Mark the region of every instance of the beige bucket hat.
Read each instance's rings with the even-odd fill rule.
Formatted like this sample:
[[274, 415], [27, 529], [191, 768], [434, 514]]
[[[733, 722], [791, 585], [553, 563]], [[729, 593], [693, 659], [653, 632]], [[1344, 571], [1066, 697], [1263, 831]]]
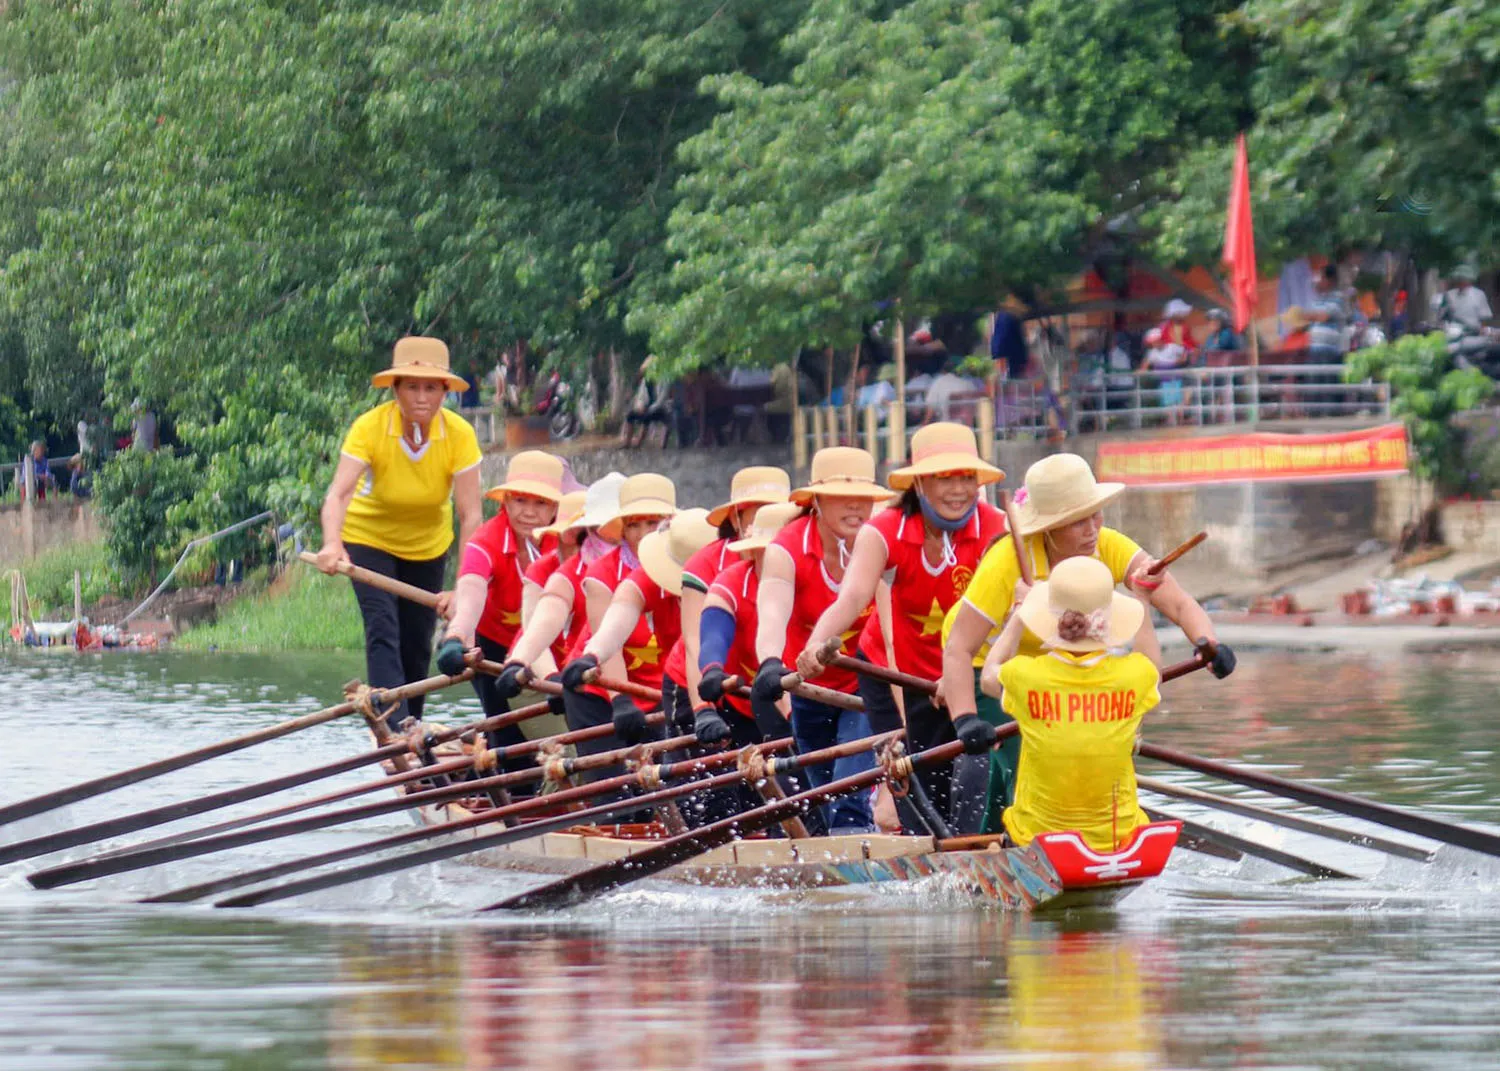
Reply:
[[619, 504], [613, 516], [600, 525], [600, 535], [606, 539], [619, 540], [625, 520], [633, 517], [670, 516], [676, 512], [675, 486], [669, 478], [656, 473], [642, 473], [627, 477], [619, 488]]
[[804, 507], [787, 502], [766, 505], [757, 510], [744, 537], [727, 544], [727, 549], [736, 553], [744, 553], [769, 546], [784, 527], [804, 514]]
[[419, 378], [444, 380], [450, 390], [463, 391], [468, 389], [468, 382], [451, 372], [448, 346], [439, 339], [421, 336], [408, 336], [400, 339], [395, 343], [392, 366], [372, 376], [372, 385], [376, 387], [393, 386], [396, 378]]
[[1125, 646], [1139, 629], [1144, 618], [1144, 606], [1138, 600], [1115, 592], [1113, 577], [1108, 567], [1093, 557], [1078, 556], [1062, 560], [1051, 572], [1049, 579], [1034, 584], [1017, 612], [1025, 626], [1049, 647], [1074, 652], [1087, 652]]
[[548, 534], [560, 537], [566, 532], [577, 525], [582, 520], [587, 491], [579, 490], [564, 494], [558, 504], [556, 518], [553, 524], [535, 529], [534, 535], [538, 539]]
[[974, 432], [969, 428], [953, 422], [939, 422], [922, 427], [913, 437], [911, 449], [911, 464], [890, 473], [889, 484], [895, 490], [904, 491], [912, 486], [917, 477], [949, 472], [974, 471], [981, 485], [994, 483], [1004, 478], [1004, 471], [980, 459]]
[[564, 470], [563, 462], [559, 458], [541, 451], [529, 450], [517, 453], [508, 462], [505, 482], [487, 491], [485, 497], [497, 501], [503, 501], [510, 493], [530, 495], [556, 503], [561, 502]]
[[1126, 487], [1120, 483], [1097, 483], [1088, 462], [1076, 454], [1058, 453], [1039, 460], [1026, 471], [1024, 494], [1017, 499], [1017, 527], [1020, 535], [1024, 536], [1067, 525], [1095, 513], [1119, 496]]
[[667, 527], [650, 533], [641, 541], [638, 550], [639, 559], [648, 576], [669, 594], [680, 595], [682, 590], [682, 570], [690, 557], [717, 538], [717, 528], [707, 521], [707, 509], [693, 508], [675, 513]]
[[787, 473], [779, 468], [767, 466], [750, 466], [739, 470], [733, 475], [729, 502], [711, 509], [707, 515], [708, 522], [717, 527], [742, 507], [750, 505], [763, 505], [788, 501], [791, 493], [790, 479]]
[[890, 490], [876, 482], [874, 457], [865, 450], [852, 447], [827, 447], [816, 452], [811, 463], [809, 484], [791, 492], [790, 501], [804, 506], [810, 504], [815, 496], [860, 497], [880, 501], [887, 501], [893, 496]]

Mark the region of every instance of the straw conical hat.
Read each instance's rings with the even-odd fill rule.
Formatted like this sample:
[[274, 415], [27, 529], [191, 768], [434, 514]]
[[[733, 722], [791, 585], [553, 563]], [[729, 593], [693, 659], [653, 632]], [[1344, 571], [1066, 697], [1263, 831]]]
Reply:
[[468, 382], [451, 372], [448, 346], [439, 339], [421, 336], [408, 336], [398, 340], [394, 349], [393, 362], [390, 368], [377, 373], [372, 377], [372, 385], [376, 387], [393, 386], [396, 378], [414, 378], [437, 379], [445, 381], [450, 390], [463, 391], [468, 389]]
[[529, 450], [516, 453], [508, 463], [505, 482], [488, 491], [485, 497], [502, 502], [509, 493], [530, 495], [557, 503], [563, 498], [564, 465], [560, 459], [541, 451]]
[[721, 524], [734, 512], [747, 505], [762, 505], [788, 501], [791, 489], [790, 479], [785, 471], [779, 468], [767, 466], [750, 466], [739, 470], [733, 475], [729, 501], [709, 511], [707, 518], [710, 524], [717, 526]]
[[537, 528], [533, 534], [538, 538], [549, 534], [559, 536], [580, 523], [583, 518], [587, 490], [579, 490], [564, 494], [559, 502], [555, 522], [551, 525]]
[[866, 450], [850, 447], [830, 447], [819, 450], [812, 459], [809, 484], [792, 492], [790, 500], [801, 505], [810, 504], [815, 495], [827, 495], [841, 497], [859, 497], [882, 501], [890, 499], [893, 492], [875, 481], [875, 460]]
[[1026, 471], [1024, 497], [1017, 501], [1017, 530], [1023, 536], [1056, 528], [1092, 515], [1124, 492], [1124, 485], [1119, 483], [1097, 483], [1087, 462], [1076, 454], [1058, 453], [1039, 460]]
[[617, 540], [620, 536], [624, 520], [634, 517], [670, 516], [676, 512], [675, 488], [670, 478], [654, 473], [642, 473], [627, 477], [620, 487], [618, 508], [614, 516], [600, 526], [600, 535], [606, 539]]
[[757, 510], [749, 528], [744, 537], [728, 544], [726, 548], [733, 552], [742, 553], [768, 546], [785, 526], [804, 514], [804, 507], [789, 502], [766, 505]]
[[889, 483], [894, 490], [903, 491], [912, 486], [916, 477], [948, 472], [975, 471], [981, 485], [993, 483], [1004, 478], [1005, 472], [979, 458], [975, 436], [972, 430], [958, 423], [940, 422], [921, 427], [913, 437], [911, 451], [912, 464], [890, 472]]
[[717, 528], [707, 521], [707, 511], [700, 507], [676, 512], [667, 528], [650, 533], [641, 541], [638, 551], [640, 561], [648, 576], [670, 594], [680, 595], [682, 590], [682, 571], [689, 557], [717, 538]]
[[[1138, 600], [1115, 592], [1113, 577], [1108, 567], [1093, 557], [1076, 556], [1057, 563], [1048, 580], [1035, 582], [1017, 611], [1024, 625], [1048, 646], [1066, 651], [1085, 652], [1125, 646], [1135, 634], [1144, 619], [1144, 606]], [[1070, 625], [1079, 633], [1065, 640], [1060, 633]], [[1081, 616], [1064, 623], [1063, 618], [1070, 610]]]

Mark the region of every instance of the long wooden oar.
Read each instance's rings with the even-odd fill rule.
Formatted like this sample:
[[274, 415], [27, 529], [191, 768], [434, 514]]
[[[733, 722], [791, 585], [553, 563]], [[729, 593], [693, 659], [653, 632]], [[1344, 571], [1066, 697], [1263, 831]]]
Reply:
[[1207, 531], [1201, 531], [1158, 560], [1147, 570], [1147, 575], [1158, 576], [1165, 572], [1167, 568], [1207, 539]]
[[[399, 738], [381, 747], [330, 763], [263, 781], [153, 808], [33, 838], [0, 848], [0, 865], [153, 827], [262, 797], [407, 754], [412, 745], [406, 738]], [[535, 705], [428, 736], [423, 743], [429, 747], [458, 738], [465, 733], [502, 728], [545, 712], [545, 703]]]
[[1029, 586], [1035, 582], [1030, 557], [1024, 544], [1024, 538], [1019, 533], [1013, 497], [1009, 492], [1001, 492], [1001, 506], [1007, 520], [1007, 531], [1011, 535], [1021, 581]]
[[[268, 824], [159, 848], [112, 852], [28, 874], [28, 881], [37, 888], [51, 888], [208, 854], [412, 808], [445, 803], [471, 796], [492, 788], [505, 788], [542, 779], [546, 772], [539, 767], [452, 784], [320, 814]], [[536, 752], [549, 741], [562, 745], [589, 741], [609, 735], [613, 727], [604, 724], [542, 740], [525, 742], [495, 751], [500, 762]], [[656, 714], [648, 718], [659, 723], [663, 716]]]
[[[649, 848], [507, 898], [485, 907], [485, 911], [558, 907], [573, 904], [652, 875], [763, 828], [804, 813], [820, 803], [870, 787], [887, 777], [887, 770], [880, 765], [869, 770], [846, 777], [665, 840]], [[955, 759], [963, 750], [961, 741], [953, 741], [900, 760], [914, 769]], [[795, 756], [782, 762], [803, 764], [811, 756]], [[1001, 737], [1017, 730], [1013, 725], [1001, 728]], [[874, 739], [893, 739], [901, 734], [888, 733]], [[870, 747], [870, 741], [857, 741], [865, 746]]]
[[[23, 800], [0, 808], [0, 826], [147, 780], [355, 713], [361, 706], [351, 700], [309, 714], [188, 752], [150, 762], [137, 767]], [[454, 677], [439, 675], [391, 689], [376, 689], [370, 694], [373, 705], [383, 707], [404, 700], [419, 697], [469, 679], [472, 674], [467, 671]]]
[[1434, 840], [1492, 856], [1500, 856], [1500, 836], [1487, 832], [1425, 816], [1348, 794], [1230, 765], [1142, 741], [1137, 752], [1146, 757], [1295, 800]]
[[1172, 784], [1148, 777], [1137, 776], [1137, 786], [1153, 793], [1254, 819], [1285, 828], [1419, 862], [1430, 862], [1434, 854], [1417, 847], [1384, 839], [1370, 834], [1340, 828], [1284, 812], [1258, 806], [1230, 797]]
[[1153, 821], [1177, 821], [1182, 823], [1183, 832], [1190, 836], [1243, 854], [1262, 859], [1315, 878], [1357, 880], [1356, 876], [1278, 849], [1263, 845], [1214, 828], [1150, 808], [1143, 808], [1144, 813]]
[[[216, 902], [215, 907], [245, 907], [293, 897], [448, 859], [621, 815], [673, 800], [685, 795], [741, 784], [746, 776], [738, 770], [703, 779], [701, 773], [739, 760], [738, 752], [722, 752], [677, 763], [644, 768], [632, 775], [549, 795], [545, 800], [519, 801], [511, 809], [528, 810], [625, 788], [629, 784], [692, 778], [639, 795], [475, 836], [454, 839], [426, 849], [243, 894]], [[480, 825], [494, 825], [498, 812], [486, 811], [459, 819], [350, 847], [163, 895], [174, 900], [191, 899], [370, 853], [468, 830]], [[764, 755], [793, 746], [790, 738], [753, 746]]]
[[[465, 772], [476, 763], [476, 754], [469, 754], [395, 773], [321, 795], [300, 800], [241, 817], [103, 853], [92, 858], [106, 858], [136, 851], [165, 847], [262, 823], [373, 792], [396, 787], [415, 781], [427, 780]], [[426, 737], [424, 744], [429, 749], [454, 739], [461, 739], [467, 742], [485, 732], [502, 728], [547, 713], [551, 708], [545, 701]], [[399, 748], [402, 742], [398, 741], [391, 746]]]
[[[350, 579], [387, 592], [431, 609], [437, 609], [437, 594], [370, 570], [347, 561], [341, 561], [335, 564], [335, 571]], [[317, 556], [304, 550], [298, 556], [304, 563], [317, 567]]]
[[[834, 654], [824, 664], [851, 671], [891, 685], [930, 695], [936, 694], [938, 687], [937, 682], [840, 654]], [[1211, 663], [1213, 655], [1210, 649], [1196, 651], [1193, 657], [1162, 669], [1162, 683], [1177, 679], [1203, 668]]]

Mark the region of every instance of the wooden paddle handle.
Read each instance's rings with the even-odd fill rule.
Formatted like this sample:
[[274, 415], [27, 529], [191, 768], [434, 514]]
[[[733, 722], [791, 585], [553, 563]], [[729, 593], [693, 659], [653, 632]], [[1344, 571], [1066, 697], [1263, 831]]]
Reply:
[[1162, 558], [1157, 561], [1146, 571], [1148, 576], [1159, 576], [1172, 564], [1207, 539], [1207, 531], [1201, 531]]
[[836, 654], [827, 664], [861, 674], [878, 681], [929, 695], [935, 695], [939, 689], [936, 682], [868, 662], [863, 660]]
[[1035, 582], [1030, 560], [1025, 548], [1023, 537], [1019, 534], [1013, 500], [1010, 492], [1001, 492], [1001, 503], [1007, 522], [1007, 529], [1012, 538], [1013, 546], [1017, 561], [1020, 579], [1029, 586]]
[[[437, 609], [438, 594], [428, 591], [372, 571], [347, 561], [339, 561], [335, 566], [336, 572], [351, 579], [432, 609]], [[317, 559], [314, 554], [304, 551], [299, 554], [300, 560], [317, 568]]]

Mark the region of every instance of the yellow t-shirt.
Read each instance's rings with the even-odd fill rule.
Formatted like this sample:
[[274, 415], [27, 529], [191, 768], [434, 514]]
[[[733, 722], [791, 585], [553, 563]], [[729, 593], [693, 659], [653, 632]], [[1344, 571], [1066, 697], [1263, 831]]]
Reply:
[[346, 514], [342, 535], [343, 542], [370, 546], [407, 560], [429, 560], [445, 554], [454, 539], [451, 496], [454, 476], [480, 465], [481, 453], [473, 427], [456, 413], [442, 408], [431, 424], [431, 438], [418, 450], [412, 451], [403, 438], [397, 401], [389, 401], [363, 414], [354, 421], [341, 447], [341, 453], [367, 465]]
[[1026, 845], [1039, 833], [1075, 830], [1095, 849], [1109, 852], [1125, 842], [1147, 819], [1138, 804], [1132, 754], [1141, 717], [1159, 703], [1159, 671], [1144, 654], [1112, 655], [1100, 652], [1083, 655], [1054, 651], [1042, 656], [1017, 655], [1000, 669], [1003, 709], [1019, 723], [1022, 741], [1014, 804], [1002, 814], [1006, 830], [1017, 844]]
[[[982, 560], [962, 598], [951, 607], [944, 620], [942, 638], [946, 647], [959, 606], [966, 603], [992, 623], [992, 630], [972, 663], [977, 668], [982, 667], [992, 642], [999, 636], [1009, 614], [1019, 573], [1012, 537], [1007, 534], [991, 548]], [[1130, 563], [1141, 550], [1140, 546], [1119, 531], [1101, 526], [1094, 556], [1109, 568], [1116, 584], [1125, 581]], [[1030, 554], [1034, 579], [1048, 579], [1050, 569], [1042, 532], [1024, 537], [1026, 552]], [[1038, 656], [1044, 652], [1039, 640], [1028, 630], [1023, 632], [1019, 654]]]

